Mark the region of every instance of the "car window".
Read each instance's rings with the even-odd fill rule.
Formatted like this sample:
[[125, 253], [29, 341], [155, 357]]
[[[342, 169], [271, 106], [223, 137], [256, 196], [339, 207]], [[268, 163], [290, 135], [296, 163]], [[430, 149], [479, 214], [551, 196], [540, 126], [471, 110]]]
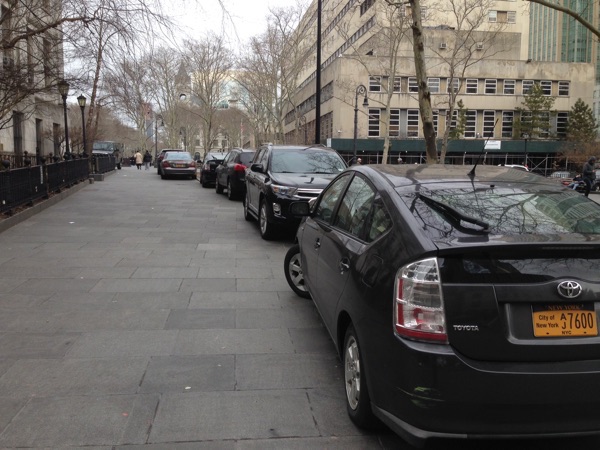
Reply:
[[366, 242], [372, 242], [392, 227], [392, 222], [387, 211], [380, 198], [374, 200], [372, 209], [365, 226], [366, 232]]
[[289, 150], [273, 151], [273, 155], [270, 170], [275, 173], [304, 173], [327, 174], [336, 174], [345, 170], [345, 164], [341, 158], [337, 153], [330, 151], [312, 150], [291, 151]]
[[330, 223], [331, 221], [336, 204], [351, 177], [350, 175], [344, 175], [331, 183], [324, 191], [318, 204], [313, 217], [324, 221]]
[[261, 164], [264, 166], [263, 167], [267, 168], [268, 162], [269, 151], [266, 148], [262, 150], [258, 160], [256, 162]]
[[375, 191], [361, 176], [355, 176], [346, 191], [340, 203], [333, 225], [357, 237], [361, 236], [375, 196]]
[[172, 160], [176, 159], [181, 160], [192, 160], [191, 155], [188, 154], [190, 153], [182, 152], [167, 152], [164, 159], [168, 160]]
[[239, 155], [239, 162], [244, 165], [249, 166], [251, 161], [254, 156], [254, 153], [250, 152], [244, 152]]

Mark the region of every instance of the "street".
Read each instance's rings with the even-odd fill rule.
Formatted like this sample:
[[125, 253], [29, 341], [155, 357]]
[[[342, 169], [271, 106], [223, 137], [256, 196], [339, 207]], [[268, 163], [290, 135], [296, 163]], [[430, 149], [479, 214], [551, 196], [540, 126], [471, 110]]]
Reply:
[[[387, 428], [371, 435], [355, 427], [346, 415], [342, 368], [331, 341], [312, 302], [296, 296], [286, 284], [282, 261], [293, 236], [273, 241], [261, 240], [256, 223], [244, 221], [241, 203], [201, 187], [197, 180], [161, 179], [153, 168], [148, 171], [125, 167], [0, 234], [0, 448], [189, 449], [412, 449]], [[598, 448], [598, 439], [580, 439], [509, 441], [432, 441], [427, 449], [533, 449]], [[555, 411], [568, 421], [569, 411]]]

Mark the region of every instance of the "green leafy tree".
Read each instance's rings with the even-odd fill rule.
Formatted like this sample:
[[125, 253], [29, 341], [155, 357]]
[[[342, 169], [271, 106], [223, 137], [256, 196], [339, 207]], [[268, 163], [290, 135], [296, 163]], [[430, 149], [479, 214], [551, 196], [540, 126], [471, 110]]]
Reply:
[[526, 136], [531, 139], [542, 139], [550, 137], [551, 117], [556, 114], [552, 109], [556, 100], [555, 97], [544, 95], [543, 88], [536, 82], [525, 96], [522, 108], [516, 108], [517, 113], [517, 117], [514, 123], [515, 138]]
[[578, 99], [570, 111], [567, 126], [567, 136], [568, 140], [582, 143], [595, 141], [597, 136], [597, 127], [598, 125], [591, 107], [581, 99]]

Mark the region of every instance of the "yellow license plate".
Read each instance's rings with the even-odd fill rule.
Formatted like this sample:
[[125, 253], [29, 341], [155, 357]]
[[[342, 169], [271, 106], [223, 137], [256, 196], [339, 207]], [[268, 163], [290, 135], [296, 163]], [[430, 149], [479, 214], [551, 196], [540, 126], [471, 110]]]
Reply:
[[549, 305], [533, 305], [532, 309], [534, 337], [571, 337], [594, 336], [598, 335], [597, 317], [593, 304], [553, 304]]

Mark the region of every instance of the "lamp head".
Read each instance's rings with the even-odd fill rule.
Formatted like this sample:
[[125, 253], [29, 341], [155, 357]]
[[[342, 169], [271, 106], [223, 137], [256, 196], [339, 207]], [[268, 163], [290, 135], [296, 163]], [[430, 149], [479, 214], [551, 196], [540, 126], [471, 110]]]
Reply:
[[65, 100], [69, 92], [69, 87], [70, 87], [69, 83], [65, 80], [64, 79], [59, 82], [58, 82], [57, 86], [60, 94], [63, 98]]
[[77, 97], [77, 100], [79, 105], [82, 109], [85, 108], [86, 104], [86, 97], [82, 95], [81, 95]]

